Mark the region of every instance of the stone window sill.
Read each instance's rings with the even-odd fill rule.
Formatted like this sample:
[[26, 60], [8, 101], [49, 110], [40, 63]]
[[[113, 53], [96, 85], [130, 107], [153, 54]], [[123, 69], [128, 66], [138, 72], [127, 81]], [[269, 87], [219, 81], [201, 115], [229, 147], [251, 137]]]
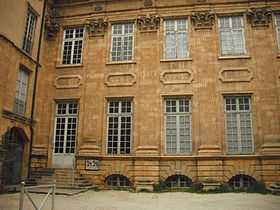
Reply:
[[218, 59], [220, 60], [224, 60], [239, 59], [248, 59], [252, 58], [248, 55], [238, 55], [236, 56], [219, 56]]
[[192, 58], [180, 58], [178, 59], [161, 59], [160, 62], [172, 62], [187, 61], [192, 61]]
[[108, 65], [115, 65], [130, 64], [136, 64], [136, 61], [135, 60], [131, 60], [129, 61], [110, 61], [105, 64]]
[[56, 68], [72, 68], [83, 67], [83, 64], [58, 64], [57, 63]]

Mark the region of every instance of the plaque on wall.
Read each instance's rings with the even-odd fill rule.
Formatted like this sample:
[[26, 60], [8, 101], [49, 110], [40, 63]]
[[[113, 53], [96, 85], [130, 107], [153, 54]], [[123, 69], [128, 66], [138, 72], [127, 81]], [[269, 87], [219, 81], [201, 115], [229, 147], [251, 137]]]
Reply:
[[85, 169], [88, 170], [99, 170], [100, 162], [100, 160], [99, 160], [87, 159], [89, 160], [85, 160]]

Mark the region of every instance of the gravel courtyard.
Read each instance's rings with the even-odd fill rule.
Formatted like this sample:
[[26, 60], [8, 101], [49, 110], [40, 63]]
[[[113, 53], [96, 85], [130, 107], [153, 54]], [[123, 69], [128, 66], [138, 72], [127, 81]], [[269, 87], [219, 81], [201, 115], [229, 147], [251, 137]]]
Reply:
[[[88, 192], [72, 196], [66, 196], [60, 195], [56, 196], [55, 210], [280, 210], [280, 196], [255, 194], [237, 193], [211, 194], [204, 194], [184, 193], [180, 192], [176, 193], [134, 193], [122, 191], [99, 191], [101, 192], [88, 191]], [[0, 195], [0, 210], [18, 210], [19, 193], [16, 194], [6, 194]], [[32, 210], [31, 204], [26, 198], [24, 202], [24, 210]], [[36, 202], [38, 202], [43, 199], [44, 195], [40, 194], [32, 194]], [[50, 201], [48, 201], [43, 209], [46, 210], [50, 210]]]

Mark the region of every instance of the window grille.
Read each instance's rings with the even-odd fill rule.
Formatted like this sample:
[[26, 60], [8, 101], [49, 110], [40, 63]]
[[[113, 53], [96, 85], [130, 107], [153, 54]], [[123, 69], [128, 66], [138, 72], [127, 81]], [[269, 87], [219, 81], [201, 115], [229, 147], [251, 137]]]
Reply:
[[223, 56], [238, 55], [242, 55], [246, 54], [245, 44], [244, 27], [243, 18], [240, 16], [234, 16], [230, 17], [223, 17], [219, 18], [220, 39], [221, 51], [221, 55]]
[[23, 41], [23, 45], [22, 49], [29, 54], [31, 54], [33, 39], [34, 39], [34, 35], [36, 23], [36, 20], [37, 18], [33, 11], [29, 8], [27, 12], [27, 15], [25, 28]]
[[164, 25], [165, 27], [165, 59], [185, 58], [189, 56], [188, 47], [188, 35], [187, 31], [188, 27], [188, 24], [187, 20], [183, 19], [181, 20], [166, 20]]
[[124, 24], [116, 24], [112, 25], [112, 39], [111, 56], [111, 60], [114, 61], [128, 61], [132, 60], [133, 56], [134, 32], [134, 27], [133, 23], [126, 23]]
[[76, 142], [78, 113], [78, 103], [76, 102], [60, 102], [56, 104], [56, 109], [55, 130], [55, 145], [54, 149], [55, 153], [74, 153], [75, 151]]
[[192, 128], [191, 115], [191, 100], [187, 98], [171, 98], [165, 100], [165, 128], [166, 148], [166, 152], [170, 154], [180, 154], [190, 153], [192, 150], [192, 131], [191, 126]]
[[75, 28], [77, 29], [72, 28], [70, 29], [68, 29], [64, 30], [63, 42], [62, 53], [62, 64], [81, 64], [82, 62], [82, 55], [83, 43], [84, 29], [82, 28]]
[[107, 150], [108, 154], [129, 154], [130, 152], [131, 147], [132, 113], [132, 105], [131, 101], [127, 100], [121, 100], [119, 101], [109, 101], [108, 103], [107, 120], [108, 120], [107, 125]]
[[251, 100], [249, 96], [226, 96], [225, 99], [226, 124], [226, 131], [227, 147], [228, 153], [253, 153], [253, 135], [251, 117]]
[[16, 93], [14, 105], [14, 112], [18, 114], [23, 115], [25, 114], [27, 97], [28, 83], [29, 78], [29, 74], [26, 70], [20, 69], [19, 68], [18, 77], [16, 83]]

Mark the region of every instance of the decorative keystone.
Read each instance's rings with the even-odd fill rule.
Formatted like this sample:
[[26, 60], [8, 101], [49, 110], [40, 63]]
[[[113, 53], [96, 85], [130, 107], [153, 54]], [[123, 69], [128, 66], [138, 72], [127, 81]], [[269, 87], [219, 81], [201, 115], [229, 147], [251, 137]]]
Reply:
[[160, 17], [157, 15], [148, 15], [146, 16], [142, 16], [138, 17], [137, 22], [138, 25], [140, 30], [144, 31], [151, 30], [157, 30], [159, 28], [160, 24]]
[[212, 29], [212, 27], [214, 24], [215, 19], [215, 15], [211, 13], [209, 12], [211, 11], [200, 11], [198, 12], [193, 12], [191, 16], [191, 20], [192, 24], [196, 30], [203, 29]]
[[90, 37], [91, 36], [104, 36], [104, 35], [107, 29], [108, 23], [108, 22], [102, 18], [98, 18], [100, 19], [92, 19], [88, 20], [86, 24], [89, 32]]
[[252, 27], [268, 27], [270, 22], [271, 22], [272, 18], [272, 11], [270, 9], [266, 8], [252, 8], [247, 11], [247, 17], [249, 22], [251, 23]]

